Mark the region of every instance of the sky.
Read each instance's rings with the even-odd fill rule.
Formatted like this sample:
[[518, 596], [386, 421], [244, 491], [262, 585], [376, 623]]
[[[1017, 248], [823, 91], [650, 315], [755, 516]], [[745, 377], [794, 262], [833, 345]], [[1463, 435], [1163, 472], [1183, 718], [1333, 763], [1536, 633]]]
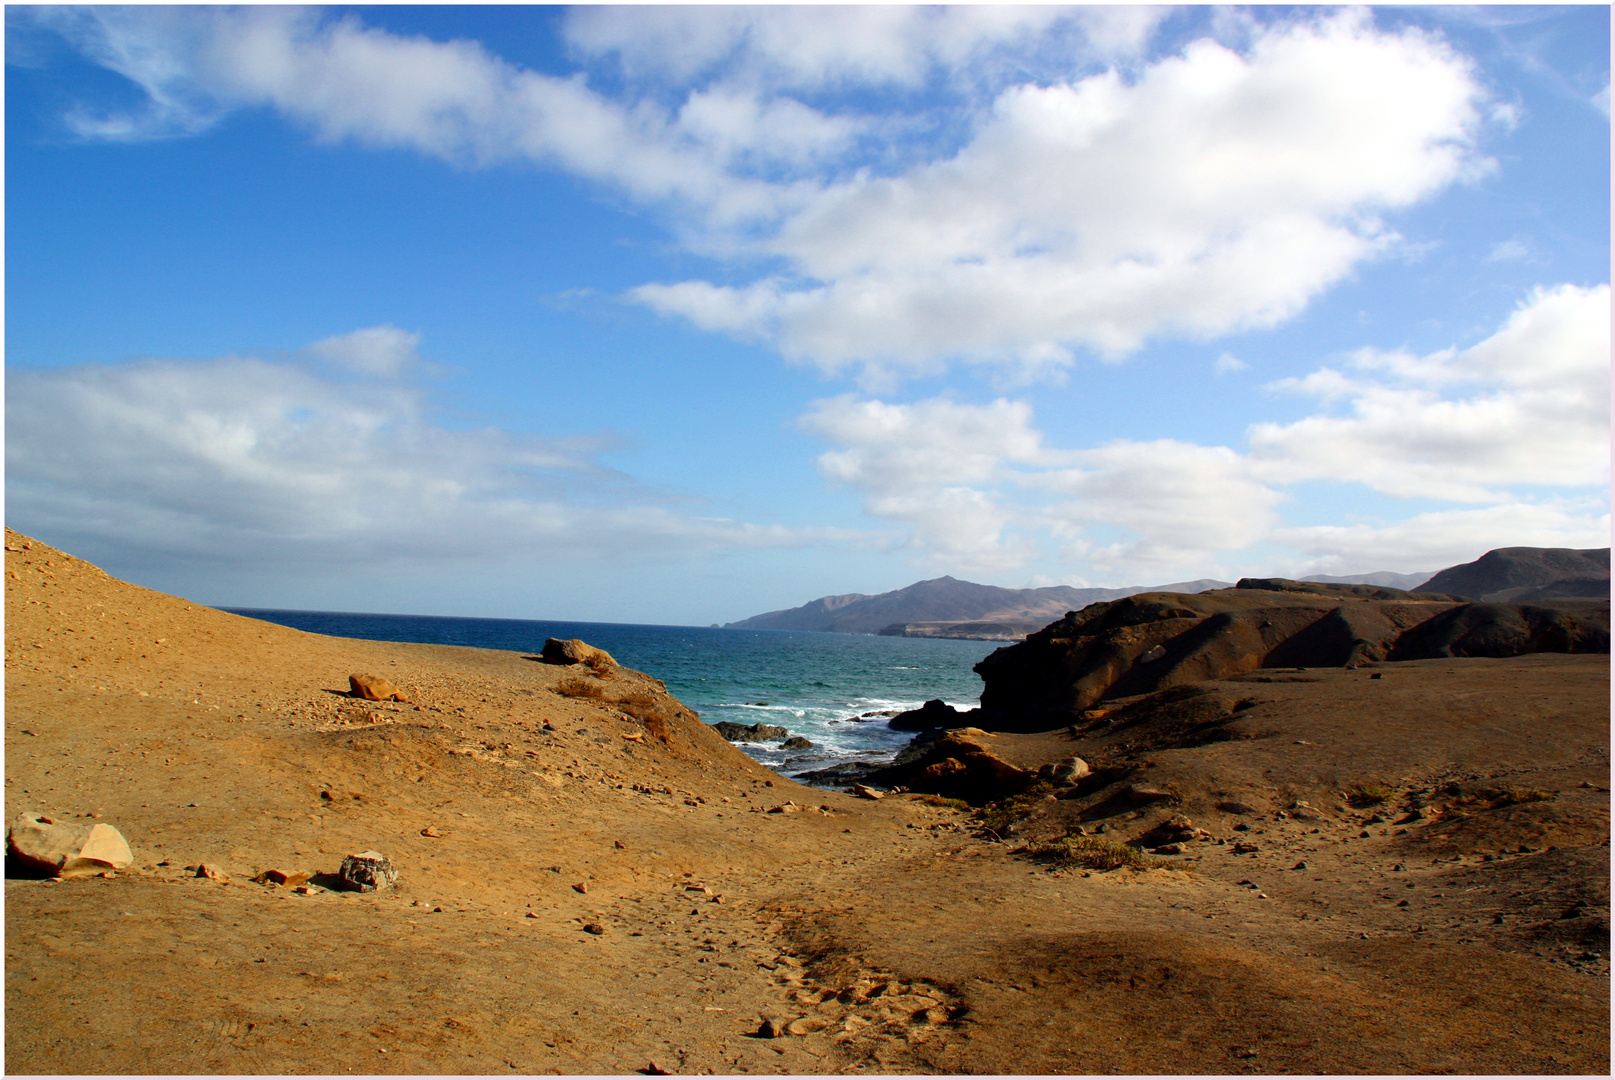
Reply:
[[6, 8], [6, 523], [137, 583], [213, 605], [700, 625], [946, 574], [1005, 587], [1146, 585], [1208, 577], [1437, 571], [1503, 546], [1601, 547], [1609, 544], [1609, 10], [1606, 6], [1361, 8], [639, 7]]

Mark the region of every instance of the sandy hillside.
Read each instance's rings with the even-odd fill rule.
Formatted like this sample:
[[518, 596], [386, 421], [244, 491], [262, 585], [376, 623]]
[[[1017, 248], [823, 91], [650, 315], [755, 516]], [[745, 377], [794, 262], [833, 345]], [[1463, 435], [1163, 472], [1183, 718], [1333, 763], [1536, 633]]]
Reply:
[[[1071, 755], [1130, 762], [1175, 798], [1138, 808], [1035, 798], [980, 818], [909, 795], [868, 801], [775, 778], [705, 728], [645, 674], [580, 672], [516, 653], [329, 639], [222, 613], [113, 580], [92, 566], [8, 531], [6, 547], [6, 811], [114, 823], [132, 843], [136, 865], [110, 878], [6, 881], [6, 1066], [7, 1072], [362, 1073], [901, 1072], [1366, 1072], [1597, 1073], [1608, 1072], [1608, 657], [1548, 656], [1244, 676], [1212, 691], [1251, 697], [1237, 738], [1197, 747], [1080, 739], [1068, 732], [990, 736], [1001, 756], [1029, 767]], [[1087, 870], [1046, 853], [1073, 830], [1130, 840], [1177, 813], [1209, 834], [1141, 869]], [[262, 869], [332, 873], [347, 852], [381, 850], [402, 873], [397, 889], [373, 894], [293, 891], [250, 881]], [[357, 702], [345, 692], [354, 672], [380, 674], [409, 692], [411, 704]], [[186, 867], [219, 864], [229, 883], [196, 878]], [[1346, 794], [1383, 788], [1383, 801], [1358, 808]], [[763, 1017], [793, 1033], [760, 1038]]]

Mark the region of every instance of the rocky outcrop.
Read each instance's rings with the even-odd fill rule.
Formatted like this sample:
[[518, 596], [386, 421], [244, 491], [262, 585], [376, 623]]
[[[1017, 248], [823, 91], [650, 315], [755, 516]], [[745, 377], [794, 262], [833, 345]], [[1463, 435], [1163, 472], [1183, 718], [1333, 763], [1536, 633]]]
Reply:
[[372, 701], [387, 701], [392, 700], [407, 703], [411, 700], [407, 695], [387, 680], [379, 677], [365, 674], [351, 674], [349, 678], [351, 696]]
[[1608, 601], [1560, 601], [1551, 606], [1486, 603], [1469, 604], [1447, 611], [1400, 636], [1389, 658], [1395, 660], [1443, 657], [1503, 657], [1542, 652], [1610, 652]]
[[613, 668], [619, 665], [607, 651], [589, 645], [579, 639], [561, 639], [551, 638], [546, 640], [540, 657], [547, 663], [568, 665], [581, 663], [594, 668]]
[[[961, 799], [977, 805], [1025, 791], [1040, 779], [1039, 772], [1018, 767], [993, 751], [993, 735], [978, 728], [922, 733], [894, 764], [862, 771], [859, 782], [886, 788], [902, 787], [908, 790]], [[837, 782], [827, 769], [824, 779], [808, 774], [816, 782]]]
[[888, 720], [888, 726], [894, 730], [918, 732], [941, 728], [954, 728], [972, 725], [979, 710], [960, 711], [939, 699], [933, 699], [924, 703], [921, 708], [900, 713]]
[[7, 868], [25, 875], [70, 877], [90, 875], [123, 868], [134, 862], [131, 849], [119, 830], [108, 824], [87, 825], [60, 821], [45, 815], [25, 813], [14, 819], [7, 836]]
[[1325, 584], [1275, 579], [1245, 579], [1234, 588], [1195, 594], [1144, 594], [1092, 605], [1055, 622], [1021, 643], [997, 650], [974, 667], [984, 681], [978, 725], [998, 731], [1044, 731], [1082, 720], [1084, 712], [1102, 701], [1148, 694], [1200, 681], [1226, 678], [1262, 667], [1339, 667], [1371, 662], [1457, 656], [1510, 656], [1536, 652], [1609, 652], [1609, 602], [1567, 599], [1548, 605], [1471, 604], [1456, 596], [1361, 585]]
[[1609, 594], [1609, 549], [1570, 549], [1513, 547], [1491, 550], [1475, 561], [1446, 569], [1436, 574], [1419, 588], [1455, 594], [1481, 601], [1528, 602], [1567, 597], [1607, 598]]
[[711, 725], [712, 729], [729, 742], [772, 742], [786, 739], [789, 735], [788, 729], [780, 726], [761, 723], [746, 725], [725, 721]]

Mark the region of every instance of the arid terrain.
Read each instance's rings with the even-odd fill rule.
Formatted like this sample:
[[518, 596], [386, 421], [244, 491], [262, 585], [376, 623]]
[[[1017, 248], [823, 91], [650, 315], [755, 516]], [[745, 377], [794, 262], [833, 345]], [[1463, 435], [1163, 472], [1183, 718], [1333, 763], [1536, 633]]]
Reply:
[[[1214, 742], [1164, 738], [1158, 719], [1085, 730], [970, 736], [1025, 770], [1081, 755], [1104, 783], [1106, 762], [1127, 761], [1127, 781], [1068, 800], [1037, 792], [977, 812], [914, 793], [874, 800], [794, 784], [753, 763], [662, 692], [652, 673], [545, 664], [534, 654], [331, 639], [242, 618], [116, 581], [85, 562], [6, 532], [6, 812], [114, 824], [131, 843], [135, 864], [108, 877], [6, 880], [6, 1071], [13, 1073], [1268, 1073], [1607, 1073], [1609, 1069], [1609, 675], [1607, 654], [1367, 662], [1353, 668], [1262, 669], [1190, 688], [1233, 709]], [[331, 874], [348, 852], [384, 852], [401, 873], [396, 889], [364, 894], [254, 883], [263, 870]], [[1133, 840], [1180, 816], [1201, 831], [1180, 850], [1104, 871], [1061, 856], [1062, 842]], [[353, 673], [381, 675], [408, 693], [410, 703], [357, 701], [347, 690]], [[228, 882], [195, 876], [201, 863], [222, 868]]]

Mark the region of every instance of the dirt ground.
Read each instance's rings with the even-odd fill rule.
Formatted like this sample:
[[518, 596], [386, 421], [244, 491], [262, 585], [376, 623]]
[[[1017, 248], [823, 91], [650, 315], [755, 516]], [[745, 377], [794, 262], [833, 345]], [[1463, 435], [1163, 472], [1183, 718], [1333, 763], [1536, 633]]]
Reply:
[[[1234, 738], [1202, 746], [1127, 746], [1128, 734], [997, 736], [1002, 755], [1020, 763], [1130, 755], [1175, 801], [1096, 817], [1085, 804], [1045, 798], [993, 833], [965, 812], [905, 795], [874, 801], [798, 786], [759, 767], [664, 697], [654, 679], [622, 670], [602, 678], [513, 653], [325, 638], [226, 614], [119, 582], [84, 563], [7, 531], [5, 811], [115, 824], [134, 848], [136, 865], [111, 877], [6, 881], [5, 1069], [12, 1073], [850, 1073], [1609, 1072], [1609, 671], [1604, 655], [1422, 662], [1346, 670], [1254, 673], [1220, 688], [1248, 699]], [[1039, 856], [1036, 842], [1082, 827], [1129, 839], [1175, 813], [1211, 834], [1143, 870], [1086, 871]], [[397, 888], [379, 893], [297, 892], [251, 881], [263, 869], [333, 873], [346, 853], [381, 850], [401, 871]], [[347, 696], [347, 676], [381, 674], [409, 692], [410, 704], [361, 702]], [[1346, 792], [1378, 784], [1393, 793], [1375, 806], [1350, 806]], [[790, 1022], [791, 1035], [760, 1037], [761, 1019]], [[228, 884], [193, 876], [200, 862], [222, 866]], [[1486, 795], [1499, 789], [1538, 794], [1521, 802]]]

